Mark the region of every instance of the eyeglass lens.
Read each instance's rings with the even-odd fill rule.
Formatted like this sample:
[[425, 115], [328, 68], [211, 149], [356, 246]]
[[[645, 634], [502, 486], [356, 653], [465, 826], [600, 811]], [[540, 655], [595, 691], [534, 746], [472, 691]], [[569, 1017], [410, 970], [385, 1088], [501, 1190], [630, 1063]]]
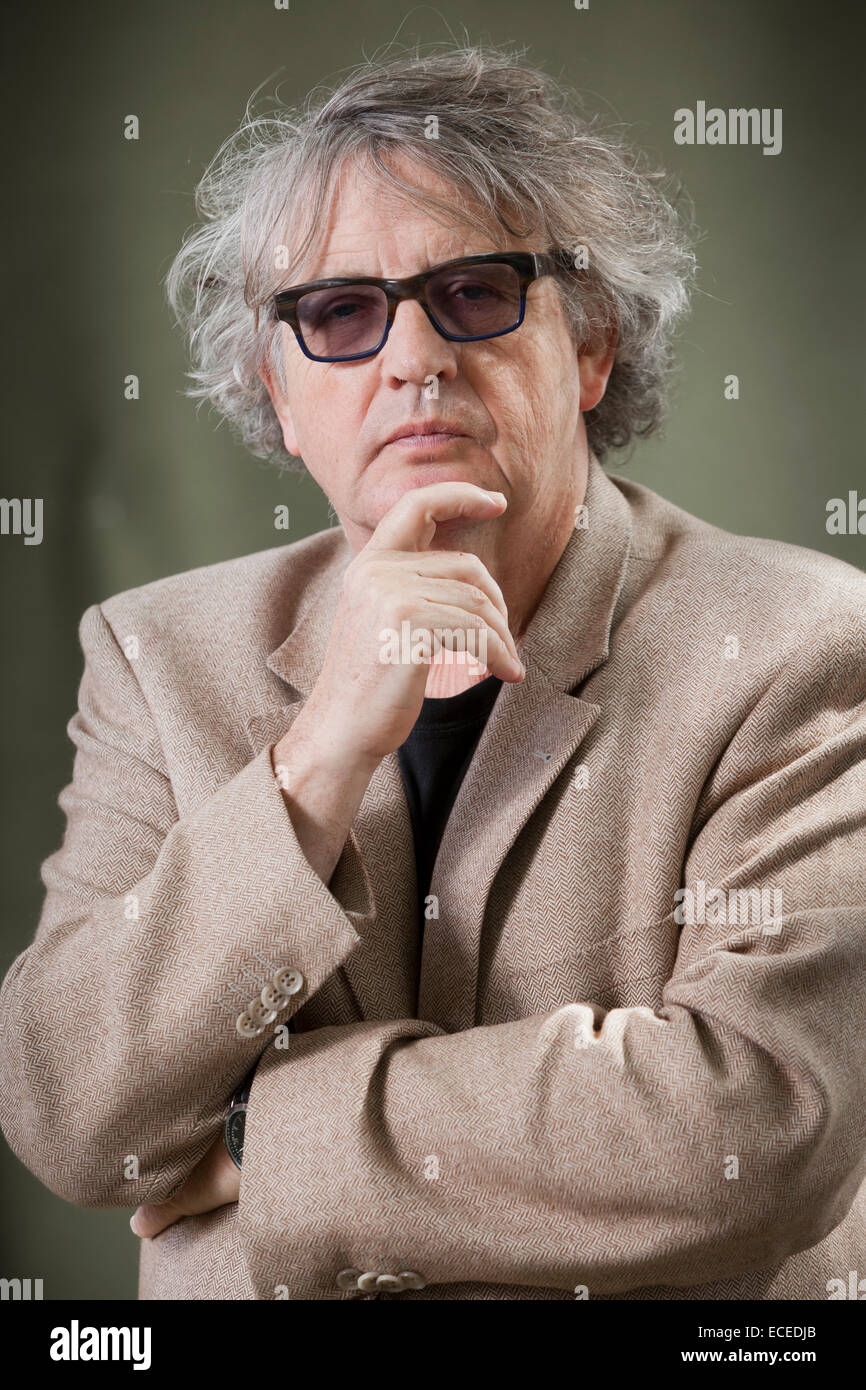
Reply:
[[[447, 269], [436, 274], [426, 284], [427, 304], [438, 327], [457, 338], [471, 338], [495, 335], [515, 326], [520, 318], [520, 280], [517, 272], [510, 264], [492, 263]], [[298, 320], [307, 349], [316, 356], [329, 357], [349, 356], [374, 349], [381, 341], [386, 327], [388, 306], [385, 292], [376, 285], [344, 285], [310, 292], [300, 297], [297, 306]]]

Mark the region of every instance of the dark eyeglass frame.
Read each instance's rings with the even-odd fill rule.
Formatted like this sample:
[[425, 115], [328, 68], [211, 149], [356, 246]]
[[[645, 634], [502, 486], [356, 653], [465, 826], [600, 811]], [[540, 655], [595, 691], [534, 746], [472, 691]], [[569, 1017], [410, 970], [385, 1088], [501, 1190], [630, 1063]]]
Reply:
[[[567, 268], [575, 270], [571, 252], [558, 249], [548, 253], [530, 252], [494, 252], [452, 259], [404, 279], [387, 279], [370, 276], [334, 277], [291, 287], [277, 293], [272, 298], [273, 318], [287, 323], [293, 330], [300, 349], [310, 360], [327, 363], [360, 360], [376, 355], [386, 343], [399, 303], [412, 298], [420, 303], [435, 330], [451, 342], [474, 342], [496, 337], [515, 331], [524, 322], [527, 290], [530, 283], [545, 275], [552, 275]], [[447, 269], [491, 263], [506, 264], [516, 271], [519, 279], [520, 297], [519, 316], [514, 324], [493, 333], [469, 336], [456, 335], [447, 331], [438, 323], [426, 297], [426, 287], [429, 280]], [[376, 346], [363, 352], [346, 356], [319, 356], [309, 350], [304, 340], [298, 317], [297, 306], [302, 296], [313, 291], [358, 285], [379, 287], [387, 298], [387, 315], [382, 338]]]

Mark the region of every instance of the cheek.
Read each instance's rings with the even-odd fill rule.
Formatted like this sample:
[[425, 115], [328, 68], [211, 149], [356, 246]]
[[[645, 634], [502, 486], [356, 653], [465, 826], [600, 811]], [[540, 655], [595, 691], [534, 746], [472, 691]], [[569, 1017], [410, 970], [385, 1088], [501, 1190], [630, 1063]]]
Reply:
[[305, 449], [312, 458], [325, 459], [335, 455], [345, 456], [347, 442], [357, 438], [363, 415], [363, 406], [358, 397], [357, 384], [334, 376], [336, 368], [327, 364], [317, 364], [304, 360], [291, 379], [290, 400], [293, 421], [302, 455]]
[[499, 356], [488, 373], [485, 402], [496, 423], [501, 442], [513, 441], [516, 445], [535, 449], [555, 438], [563, 426], [574, 422], [574, 411], [579, 400], [579, 383], [576, 360], [550, 349], [549, 343], [530, 340], [522, 344], [519, 352]]

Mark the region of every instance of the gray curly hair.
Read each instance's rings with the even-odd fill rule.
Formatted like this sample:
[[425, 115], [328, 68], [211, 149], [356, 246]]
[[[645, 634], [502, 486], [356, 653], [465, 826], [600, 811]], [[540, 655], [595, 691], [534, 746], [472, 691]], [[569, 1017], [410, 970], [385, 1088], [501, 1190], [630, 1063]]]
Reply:
[[[695, 262], [687, 220], [677, 214], [662, 171], [646, 168], [643, 156], [581, 112], [579, 96], [524, 59], [525, 50], [449, 45], [445, 52], [412, 50], [362, 63], [332, 91], [313, 90], [302, 107], [254, 115], [252, 97], [240, 128], [219, 148], [196, 189], [197, 225], [188, 232], [165, 280], [167, 298], [188, 339], [194, 384], [184, 394], [211, 402], [255, 456], [302, 468], [286, 451], [269, 394], [258, 373], [263, 365], [285, 385], [280, 322], [271, 313], [271, 295], [288, 284], [323, 224], [335, 173], [345, 159], [369, 160], [382, 178], [454, 222], [456, 216], [485, 232], [497, 227], [516, 237], [541, 236], [547, 249], [586, 250], [587, 268], [557, 275], [560, 298], [576, 348], [602, 342], [613, 327], [616, 335], [615, 359], [604, 397], [585, 417], [589, 444], [598, 458], [656, 430], [664, 414], [666, 381], [674, 364], [670, 337], [677, 320], [686, 312]], [[449, 182], [464, 197], [447, 203], [400, 180], [381, 156], [390, 152], [414, 158]], [[438, 119], [438, 138], [428, 138], [430, 116]], [[289, 252], [287, 264], [276, 260], [279, 247]]]

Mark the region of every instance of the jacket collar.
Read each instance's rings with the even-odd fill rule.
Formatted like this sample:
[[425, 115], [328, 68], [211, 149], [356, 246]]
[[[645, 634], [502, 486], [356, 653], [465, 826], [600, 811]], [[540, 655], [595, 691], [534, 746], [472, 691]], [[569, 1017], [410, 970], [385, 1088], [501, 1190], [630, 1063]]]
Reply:
[[628, 503], [591, 453], [584, 505], [585, 528], [576, 526], [553, 572], [525, 634], [522, 647], [526, 669], [541, 671], [552, 689], [565, 692], [584, 679], [607, 657], [614, 609], [624, 581], [631, 537], [631, 521]]

